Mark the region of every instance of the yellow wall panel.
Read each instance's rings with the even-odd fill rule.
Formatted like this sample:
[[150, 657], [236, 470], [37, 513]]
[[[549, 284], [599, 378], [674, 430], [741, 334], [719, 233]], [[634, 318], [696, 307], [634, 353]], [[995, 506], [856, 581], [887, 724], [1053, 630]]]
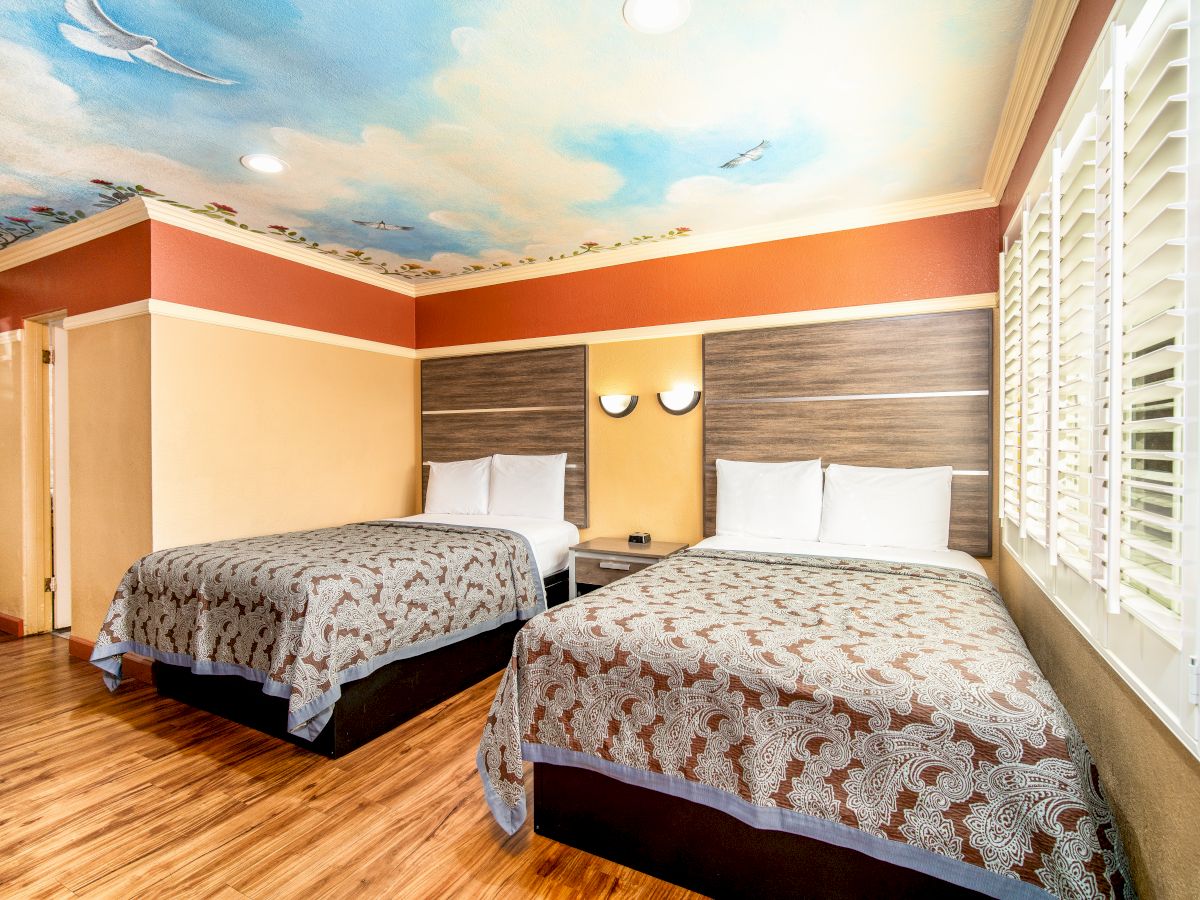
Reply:
[[152, 549], [151, 442], [151, 330], [149, 316], [118, 320], [68, 332], [70, 433], [72, 632], [90, 640], [95, 638], [120, 579], [131, 564]]
[[343, 524], [347, 522], [408, 514], [416, 510], [417, 450], [414, 422], [416, 362], [408, 358], [181, 319], [153, 316], [153, 435], [154, 547], [161, 548], [206, 541]]
[[0, 344], [0, 613], [23, 619], [23, 593], [22, 450], [21, 445], [22, 425], [21, 342], [9, 333]]
[[[700, 407], [681, 417], [669, 414], [658, 404], [656, 393], [686, 383], [702, 386], [702, 337], [694, 336], [594, 344], [589, 349], [589, 481], [590, 526], [583, 537], [622, 536], [636, 530], [649, 531], [656, 539], [695, 542], [702, 538], [702, 469], [703, 411]], [[597, 403], [599, 394], [639, 394], [639, 405], [630, 416], [618, 419], [606, 415]]]

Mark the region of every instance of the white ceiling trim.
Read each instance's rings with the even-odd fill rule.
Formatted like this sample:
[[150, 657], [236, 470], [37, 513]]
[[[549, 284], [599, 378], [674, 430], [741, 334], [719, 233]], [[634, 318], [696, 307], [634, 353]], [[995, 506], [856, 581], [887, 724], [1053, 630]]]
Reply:
[[890, 302], [846, 307], [817, 309], [792, 312], [559, 335], [421, 349], [417, 351], [418, 358], [424, 359], [537, 349], [583, 344], [594, 344], [686, 336], [824, 322], [847, 321], [997, 307], [998, 294], [993, 292], [937, 298]]
[[979, 209], [996, 206], [996, 199], [979, 188], [940, 196], [818, 215], [790, 221], [706, 234], [695, 233], [668, 241], [641, 244], [620, 249], [515, 267], [462, 275], [416, 285], [418, 297], [510, 282], [566, 274], [609, 266], [812, 235]]
[[221, 222], [153, 200], [134, 198], [115, 208], [20, 243], [0, 254], [0, 272], [87, 242], [148, 219], [158, 221], [412, 297], [418, 297], [528, 279], [546, 277], [647, 260], [890, 223], [985, 208], [996, 205], [996, 197], [978, 189], [939, 196], [813, 216], [807, 218], [709, 234], [692, 234], [687, 237], [580, 256], [445, 278], [437, 281], [410, 282], [325, 256], [303, 246], [286, 243], [274, 237], [238, 229]]
[[11, 331], [0, 332], [0, 345], [20, 342], [23, 338], [23, 329], [9, 330]]
[[101, 212], [75, 223], [61, 227], [40, 236], [21, 241], [0, 253], [0, 272], [49, 256], [102, 237], [143, 221], [149, 217], [141, 202], [135, 203], [131, 201]]
[[1002, 196], [1055, 64], [1079, 0], [1035, 0], [1018, 53], [1017, 62], [984, 174], [983, 191], [998, 199]]
[[419, 353], [411, 348], [281, 323], [159, 300], [148, 299], [68, 317], [64, 321], [64, 327], [69, 331], [143, 315], [159, 316], [215, 325], [294, 339], [304, 340], [357, 350], [415, 359]]

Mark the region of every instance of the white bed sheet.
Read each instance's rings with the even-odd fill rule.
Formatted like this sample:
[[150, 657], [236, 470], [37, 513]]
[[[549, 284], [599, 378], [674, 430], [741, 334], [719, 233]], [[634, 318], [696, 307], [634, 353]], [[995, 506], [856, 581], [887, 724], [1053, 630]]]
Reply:
[[860, 559], [881, 560], [931, 565], [957, 569], [986, 577], [984, 569], [975, 558], [962, 551], [850, 545], [821, 542], [808, 542], [735, 535], [717, 535], [703, 540], [694, 546], [701, 548], [753, 552], [799, 554]]
[[570, 547], [580, 541], [579, 529], [571, 522], [546, 519], [509, 516], [481, 515], [419, 514], [388, 521], [419, 522], [476, 527], [486, 527], [506, 529], [522, 534], [530, 544], [540, 573], [543, 579], [567, 569]]

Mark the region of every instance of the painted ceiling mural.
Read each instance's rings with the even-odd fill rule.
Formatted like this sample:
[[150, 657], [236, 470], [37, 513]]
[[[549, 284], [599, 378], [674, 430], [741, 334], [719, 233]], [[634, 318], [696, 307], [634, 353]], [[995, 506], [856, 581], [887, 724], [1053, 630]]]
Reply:
[[[633, 243], [681, 239], [980, 187], [1031, 0], [793, 0], [745, 3], [693, 0], [691, 17], [676, 32], [654, 35], [635, 32], [622, 21], [620, 0], [137, 0], [0, 0], [0, 249], [140, 196], [408, 280], [440, 279], [501, 266], [530, 266], [567, 255], [616, 251]], [[248, 171], [238, 158], [256, 152], [278, 156], [288, 168], [272, 175]]]

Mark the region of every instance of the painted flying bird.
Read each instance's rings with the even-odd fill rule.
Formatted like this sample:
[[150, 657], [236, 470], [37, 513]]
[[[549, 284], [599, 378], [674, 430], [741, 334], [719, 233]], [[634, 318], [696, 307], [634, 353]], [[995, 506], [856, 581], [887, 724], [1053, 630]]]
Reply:
[[361, 220], [351, 220], [356, 224], [373, 229], [389, 231], [409, 231], [414, 230], [414, 226], [398, 225], [388, 223], [383, 220], [376, 222]]
[[742, 165], [748, 162], [759, 160], [766, 149], [770, 148], [771, 144], [768, 140], [763, 140], [758, 145], [751, 149], [742, 153], [720, 166], [722, 169], [734, 168]]
[[108, 17], [96, 0], [65, 0], [64, 7], [68, 14], [87, 29], [87, 31], [62, 22], [58, 26], [63, 37], [78, 48], [99, 55], [133, 63], [134, 58], [172, 73], [213, 83], [228, 85], [236, 82], [211, 76], [185, 65], [159, 48], [155, 38], [130, 32], [120, 27]]

